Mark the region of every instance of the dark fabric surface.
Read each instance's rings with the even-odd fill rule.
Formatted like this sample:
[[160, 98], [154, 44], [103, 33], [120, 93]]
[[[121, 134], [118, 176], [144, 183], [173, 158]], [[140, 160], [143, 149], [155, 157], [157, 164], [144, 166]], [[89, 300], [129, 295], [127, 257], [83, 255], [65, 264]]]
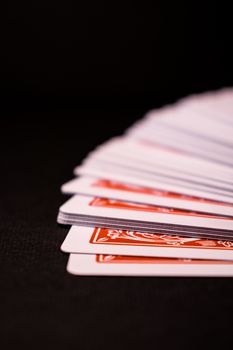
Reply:
[[233, 58], [231, 49], [232, 35], [232, 21], [229, 1], [169, 1], [165, 0], [149, 1], [116, 1], [97, 0], [79, 1], [44, 0], [24, 1], [12, 0], [4, 2], [3, 16], [1, 22], [0, 78], [0, 92], [5, 95], [25, 97], [38, 95], [87, 97], [91, 96], [104, 98], [119, 96], [128, 100], [144, 96], [149, 99], [155, 96], [173, 96], [233, 84], [232, 62]]
[[67, 199], [60, 193], [60, 185], [72, 177], [72, 170], [94, 146], [119, 133], [144, 113], [144, 110], [133, 109], [120, 111], [91, 109], [81, 109], [74, 111], [15, 114], [16, 119], [2, 123], [1, 170], [0, 233], [0, 289], [1, 299], [0, 324], [2, 349], [20, 348], [43, 349], [71, 349], [130, 348], [198, 348], [214, 343], [222, 347], [232, 344], [233, 279], [222, 278], [159, 278], [107, 277], [75, 277], [66, 272], [67, 255], [60, 252], [60, 246], [68, 231], [67, 227], [61, 227], [56, 224], [56, 217], [59, 206]]

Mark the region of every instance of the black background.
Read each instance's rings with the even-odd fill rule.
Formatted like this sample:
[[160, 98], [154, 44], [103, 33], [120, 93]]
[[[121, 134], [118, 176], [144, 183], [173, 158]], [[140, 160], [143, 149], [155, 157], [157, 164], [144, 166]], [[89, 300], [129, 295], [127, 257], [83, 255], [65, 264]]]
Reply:
[[209, 278], [134, 278], [74, 277], [66, 273], [67, 256], [58, 250], [69, 229], [56, 225], [57, 209], [65, 199], [60, 193], [60, 185], [72, 177], [72, 170], [95, 146], [113, 136], [119, 134], [148, 110], [176, 100], [189, 94], [233, 85], [231, 47], [232, 37], [230, 11], [223, 2], [179, 2], [157, 1], [152, 5], [148, 2], [127, 1], [123, 2], [95, 1], [34, 1], [8, 1], [2, 11], [0, 63], [1, 117], [1, 174], [0, 245], [1, 341], [5, 350], [22, 346], [26, 348], [88, 348], [151, 347], [182, 347], [194, 348], [214, 343], [222, 346], [229, 345], [232, 338], [232, 298], [233, 284], [231, 279]]

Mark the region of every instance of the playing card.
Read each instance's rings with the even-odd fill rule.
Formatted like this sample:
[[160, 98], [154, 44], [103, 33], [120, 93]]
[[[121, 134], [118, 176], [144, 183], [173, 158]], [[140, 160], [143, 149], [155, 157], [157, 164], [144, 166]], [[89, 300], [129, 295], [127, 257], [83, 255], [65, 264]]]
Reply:
[[87, 164], [91, 165], [100, 163], [118, 166], [120, 172], [122, 168], [129, 168], [135, 172], [148, 176], [148, 174], [152, 175], [161, 180], [165, 180], [166, 177], [170, 181], [181, 182], [185, 184], [187, 182], [189, 186], [195, 187], [197, 186], [201, 188], [209, 190], [214, 189], [223, 192], [233, 191], [233, 173], [230, 172], [226, 173], [220, 172], [215, 166], [213, 170], [210, 164], [204, 164], [206, 168], [205, 172], [200, 173], [200, 168], [203, 169], [203, 164], [199, 164], [198, 168], [191, 167], [192, 163], [180, 164], [176, 160], [177, 158], [175, 154], [171, 160], [168, 158], [165, 165], [164, 163], [166, 159], [162, 154], [166, 152], [156, 152], [161, 154], [155, 159], [146, 159], [146, 156], [139, 156], [139, 152], [135, 149], [137, 156], [130, 154], [128, 146], [126, 149], [118, 147], [117, 151], [115, 150], [101, 150], [89, 156], [83, 164]]
[[123, 276], [167, 276], [174, 277], [178, 276], [209, 277], [233, 277], [233, 262], [226, 261], [208, 260], [173, 259], [161, 258], [137, 257], [128, 256], [106, 255], [84, 254], [70, 254], [67, 267], [68, 272], [75, 275], [90, 275]]
[[[173, 133], [163, 129], [158, 127], [157, 130], [157, 134], [156, 139], [150, 127], [142, 126], [140, 130], [134, 129], [128, 131], [127, 136], [132, 139], [153, 145], [171, 149], [178, 152], [181, 152], [194, 158], [200, 159], [212, 162], [221, 165], [231, 167], [233, 163], [231, 158], [232, 154], [226, 150], [227, 147], [217, 146], [211, 141], [205, 142], [201, 139], [196, 139], [192, 136], [188, 136], [181, 132]], [[181, 145], [180, 140], [183, 140]]]
[[177, 177], [209, 185], [214, 184], [216, 187], [233, 184], [233, 172], [230, 167], [204, 160], [182, 154], [173, 150], [170, 150], [148, 143], [139, 142], [135, 140], [129, 140], [126, 138], [118, 138], [111, 141], [104, 145], [98, 147], [95, 151], [90, 153], [83, 164], [88, 164], [94, 161], [103, 161], [111, 163], [116, 163], [121, 166], [138, 168], [136, 170], [151, 172], [168, 176]]
[[222, 120], [218, 118], [212, 116], [220, 113], [216, 108], [212, 108], [211, 112], [207, 111], [205, 107], [199, 103], [199, 108], [193, 108], [193, 104], [181, 103], [177, 103], [172, 106], [167, 106], [163, 108], [154, 111], [150, 111], [148, 115], [141, 121], [145, 123], [150, 122], [155, 124], [153, 125], [164, 125], [169, 129], [170, 127], [174, 127], [174, 133], [178, 130], [182, 131], [189, 135], [190, 134], [196, 137], [202, 137], [203, 141], [210, 140], [217, 143], [226, 144], [232, 144], [231, 131], [232, 133], [232, 124], [230, 125], [222, 122]]
[[83, 163], [84, 167], [88, 167], [92, 169], [104, 169], [110, 171], [117, 171], [118, 174], [130, 174], [135, 177], [146, 179], [153, 181], [157, 181], [162, 183], [165, 185], [170, 185], [179, 186], [184, 188], [198, 190], [203, 192], [214, 193], [225, 196], [233, 196], [232, 185], [227, 185], [221, 186], [221, 182], [213, 184], [204, 183], [204, 181], [201, 182], [197, 180], [188, 179], [188, 176], [181, 176], [173, 174], [169, 174], [161, 169], [155, 172], [146, 170], [146, 166], [144, 170], [143, 170], [130, 163], [130, 161], [124, 163], [123, 165], [124, 160], [116, 157], [114, 162], [110, 162], [105, 160], [88, 160]]
[[[220, 151], [212, 152], [213, 148], [211, 144], [209, 146], [209, 150], [200, 143], [198, 142], [191, 142], [192, 140], [190, 136], [189, 139], [190, 143], [186, 143], [183, 139], [183, 134], [177, 136], [176, 138], [172, 137], [172, 138], [166, 133], [163, 134], [159, 132], [160, 137], [154, 138], [154, 136], [144, 130], [140, 130], [140, 133], [136, 132], [128, 135], [130, 138], [135, 139], [141, 142], [147, 143], [155, 146], [166, 147], [178, 152], [182, 152], [195, 158], [213, 162], [220, 165], [231, 167], [233, 163], [231, 159], [231, 155], [227, 155], [219, 152]], [[179, 140], [182, 140], [182, 146], [181, 148]]]
[[123, 224], [127, 228], [138, 230], [142, 227], [143, 231], [147, 228], [151, 230], [161, 229], [174, 230], [180, 231], [180, 234], [185, 235], [195, 232], [198, 234], [204, 234], [212, 236], [228, 237], [232, 237], [233, 233], [233, 219], [214, 215], [192, 212], [170, 208], [164, 208], [153, 206], [143, 205], [134, 203], [111, 200], [106, 198], [100, 198], [81, 196], [74, 196], [59, 208], [58, 223], [74, 224], [79, 224], [79, 221], [86, 221], [90, 220], [90, 224], [97, 225], [101, 223], [101, 228], [103, 222], [114, 225]]
[[[176, 125], [167, 125], [159, 122], [161, 116], [167, 113], [165, 107], [165, 113], [160, 111], [150, 112], [143, 120], [129, 128], [127, 131], [127, 136], [134, 139], [147, 141], [177, 150], [193, 156], [203, 158], [220, 164], [224, 164], [232, 166], [233, 163], [232, 158], [232, 145], [220, 142], [216, 142], [215, 138], [206, 137], [184, 130], [178, 126], [178, 121]], [[172, 114], [173, 120], [176, 120], [174, 110], [172, 110]], [[210, 120], [209, 125], [209, 130], [212, 131], [212, 125]], [[190, 123], [190, 124], [192, 128], [192, 123]]]
[[233, 203], [233, 197], [228, 194], [221, 194], [216, 191], [208, 192], [203, 190], [191, 188], [186, 185], [178, 185], [171, 182], [166, 182], [161, 179], [156, 181], [154, 178], [142, 176], [135, 174], [135, 172], [128, 169], [121, 170], [121, 173], [118, 172], [118, 167], [109, 166], [105, 165], [100, 165], [95, 167], [87, 165], [83, 165], [81, 166], [77, 166], [74, 171], [75, 175], [96, 177], [97, 178], [102, 178], [110, 180], [127, 184], [145, 187], [167, 191], [172, 192], [181, 193], [186, 195], [204, 198], [216, 201], [224, 202], [229, 203]]
[[204, 199], [204, 198], [190, 196], [186, 196], [179, 193], [162, 191], [158, 189], [154, 189], [132, 185], [128, 185], [108, 180], [88, 177], [80, 177], [72, 180], [62, 186], [62, 192], [69, 194], [80, 194], [107, 198], [144, 204], [155, 205], [163, 207], [169, 207], [213, 214], [228, 216], [233, 216], [233, 205]]
[[103, 228], [84, 227], [72, 226], [68, 234], [61, 247], [62, 251], [70, 253], [100, 254], [115, 255], [126, 255], [133, 256], [156, 257], [183, 258], [199, 259], [233, 260], [233, 242], [228, 241], [200, 239], [196, 238], [191, 238], [176, 236], [171, 236], [164, 234], [158, 234], [144, 233], [135, 231], [123, 230], [115, 230]]
[[[231, 125], [228, 125], [223, 123], [217, 119], [210, 118], [207, 114], [201, 114], [194, 110], [189, 107], [178, 104], [175, 108], [166, 108], [166, 112], [158, 116], [158, 112], [154, 115], [151, 113], [150, 117], [156, 125], [162, 125], [167, 128], [173, 128], [174, 131], [179, 130], [189, 135], [190, 134], [198, 137], [202, 137], [204, 140], [208, 140], [225, 145], [229, 145], [233, 146], [232, 134], [233, 130]], [[190, 118], [192, 118], [192, 123], [190, 123]]]
[[[190, 153], [190, 150], [195, 153], [195, 146], [196, 148], [196, 157], [199, 156], [199, 157], [204, 156], [208, 157], [213, 158], [212, 162], [218, 162], [221, 155], [225, 161], [232, 161], [226, 157], [233, 153], [232, 152], [229, 145], [215, 142], [213, 139], [207, 138], [203, 139], [203, 138], [191, 133], [188, 133], [184, 130], [176, 128], [172, 126], [167, 126], [157, 122], [155, 126], [150, 119], [145, 125], [145, 123], [137, 125], [129, 129], [126, 136], [133, 138], [135, 137], [139, 139], [149, 139], [149, 140], [165, 146], [171, 146], [175, 149], [179, 150], [186, 154]], [[178, 141], [182, 138], [182, 144]]]
[[[94, 151], [89, 154], [88, 158], [90, 157], [101, 155], [109, 155], [113, 154], [122, 157], [126, 156], [139, 162], [137, 167], [144, 167], [144, 164], [151, 164], [168, 169], [188, 174], [207, 177], [209, 179], [216, 179], [220, 181], [229, 181], [232, 183], [233, 170], [228, 166], [221, 165], [214, 162], [199, 159], [190, 155], [188, 156], [182, 152], [178, 152], [173, 149], [165, 148], [152, 143], [143, 142], [125, 137], [117, 137], [100, 146]], [[215, 148], [211, 150], [215, 153]]]

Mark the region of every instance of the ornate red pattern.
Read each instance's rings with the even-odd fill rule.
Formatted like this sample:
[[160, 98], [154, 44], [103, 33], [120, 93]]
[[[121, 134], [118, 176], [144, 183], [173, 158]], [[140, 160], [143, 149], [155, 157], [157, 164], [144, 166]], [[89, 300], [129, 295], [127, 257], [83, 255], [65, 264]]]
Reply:
[[90, 243], [95, 244], [123, 245], [164, 247], [187, 248], [209, 249], [222, 250], [233, 250], [233, 242], [228, 241], [214, 240], [201, 239], [195, 238], [191, 238], [176, 236], [172, 236], [161, 234], [157, 234], [145, 233], [134, 231], [118, 230], [99, 228], [95, 228], [92, 235], [90, 239]]
[[200, 264], [204, 265], [215, 264], [220, 264], [224, 265], [233, 264], [233, 262], [228, 261], [210, 260], [187, 259], [169, 258], [159, 258], [141, 257], [127, 256], [105, 255], [96, 255], [96, 263], [121, 264], [159, 264], [157, 265], [166, 264], [179, 264], [196, 265]]

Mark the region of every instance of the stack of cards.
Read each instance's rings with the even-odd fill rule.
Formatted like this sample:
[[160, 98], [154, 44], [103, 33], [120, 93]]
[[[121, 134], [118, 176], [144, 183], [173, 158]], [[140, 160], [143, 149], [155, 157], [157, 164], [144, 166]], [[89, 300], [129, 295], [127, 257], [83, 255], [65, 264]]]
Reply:
[[220, 91], [191, 96], [171, 105], [150, 112], [141, 120], [128, 129], [123, 136], [117, 137], [96, 148], [74, 171], [77, 177], [62, 186], [62, 192], [73, 196], [59, 208], [58, 220], [60, 224], [73, 225], [61, 247], [62, 251], [70, 253], [67, 269], [71, 273], [79, 275], [124, 275], [147, 276], [233, 276], [233, 89], [225, 89]]

